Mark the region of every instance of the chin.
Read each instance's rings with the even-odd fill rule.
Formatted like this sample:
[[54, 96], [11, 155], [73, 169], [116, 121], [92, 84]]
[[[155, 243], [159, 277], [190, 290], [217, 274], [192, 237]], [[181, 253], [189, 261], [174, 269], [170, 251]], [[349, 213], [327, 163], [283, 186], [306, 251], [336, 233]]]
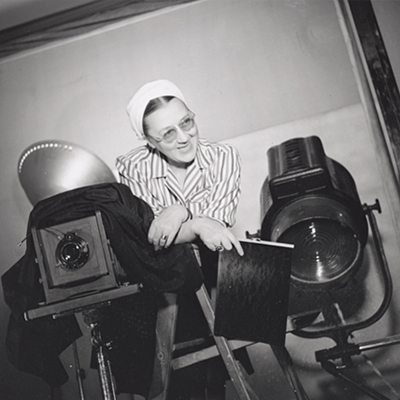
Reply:
[[192, 155], [184, 157], [180, 157], [179, 161], [182, 163], [189, 164], [193, 162], [195, 158], [195, 154]]
[[178, 158], [182, 161], [187, 162], [191, 162], [195, 159], [197, 148], [197, 146], [191, 146], [191, 148], [190, 148], [185, 151], [179, 151], [178, 155], [177, 153], [177, 158]]

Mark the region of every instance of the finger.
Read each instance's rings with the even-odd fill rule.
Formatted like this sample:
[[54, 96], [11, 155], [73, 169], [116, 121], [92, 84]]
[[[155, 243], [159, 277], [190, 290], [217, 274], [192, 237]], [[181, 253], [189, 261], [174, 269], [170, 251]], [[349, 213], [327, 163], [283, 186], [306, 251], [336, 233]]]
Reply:
[[174, 231], [176, 232], [170, 232], [168, 236], [165, 244], [164, 245], [165, 248], [167, 248], [172, 244], [175, 239], [176, 236], [178, 232], [178, 230]]
[[148, 236], [148, 242], [153, 245], [155, 250], [158, 251], [164, 246], [160, 244], [160, 239], [162, 235], [161, 230], [157, 223], [154, 222], [157, 220], [154, 220], [151, 225], [149, 229]]
[[232, 242], [237, 251], [240, 256], [243, 256], [244, 255], [244, 251], [238, 239], [236, 237], [235, 240]]
[[165, 234], [162, 234], [160, 238], [158, 244], [159, 242], [160, 247], [165, 247], [168, 240], [168, 238], [167, 234], [163, 233]]
[[234, 235], [230, 232], [229, 231], [227, 237], [229, 240], [229, 247], [224, 247], [228, 250], [230, 250], [232, 249], [232, 245], [234, 246], [240, 256], [242, 256], [244, 255], [244, 251], [241, 245], [239, 240], [237, 239], [235, 235]]
[[156, 233], [157, 229], [153, 221], [149, 229], [147, 238], [149, 243], [151, 244], [155, 244], [156, 240], [155, 242]]
[[229, 238], [227, 237], [223, 237], [221, 241], [222, 250], [225, 249], [228, 251], [232, 249], [232, 244]]
[[213, 252], [217, 251], [217, 249], [218, 245], [217, 245], [212, 242], [203, 242], [206, 246], [208, 248], [212, 251], [215, 251]]

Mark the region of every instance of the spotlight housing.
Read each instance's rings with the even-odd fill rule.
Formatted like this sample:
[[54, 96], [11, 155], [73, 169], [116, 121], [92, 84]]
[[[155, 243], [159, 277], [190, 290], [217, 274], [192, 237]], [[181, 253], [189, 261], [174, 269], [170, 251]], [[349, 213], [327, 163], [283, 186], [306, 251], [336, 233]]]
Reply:
[[328, 289], [344, 285], [358, 270], [362, 262], [364, 249], [368, 234], [368, 224], [358, 194], [354, 180], [350, 174], [341, 164], [326, 156], [320, 139], [316, 136], [292, 139], [271, 148], [267, 151], [269, 174], [263, 185], [261, 195], [261, 210], [262, 214], [261, 239], [295, 244], [292, 261], [291, 280], [293, 285], [302, 289]]

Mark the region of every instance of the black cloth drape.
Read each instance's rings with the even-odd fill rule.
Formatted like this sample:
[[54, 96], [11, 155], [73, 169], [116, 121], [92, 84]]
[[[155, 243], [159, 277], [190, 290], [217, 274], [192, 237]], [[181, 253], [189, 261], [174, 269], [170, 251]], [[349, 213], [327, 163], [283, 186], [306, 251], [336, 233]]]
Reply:
[[[62, 385], [68, 378], [57, 356], [71, 343], [82, 334], [74, 316], [61, 317], [54, 320], [50, 317], [44, 317], [31, 321], [24, 321], [23, 316], [25, 311], [38, 307], [38, 303], [44, 300], [43, 290], [39, 281], [40, 273], [35, 261], [35, 250], [30, 232], [32, 227], [39, 229], [82, 218], [94, 214], [97, 209], [101, 212], [106, 233], [115, 254], [131, 283], [143, 283], [142, 292], [114, 302], [121, 312], [115, 315], [120, 333], [136, 338], [129, 353], [152, 361], [154, 357], [154, 329], [160, 292], [184, 292], [197, 290], [201, 285], [203, 276], [190, 244], [175, 245], [166, 250], [157, 252], [147, 241], [147, 233], [154, 216], [148, 204], [133, 195], [127, 186], [117, 183], [112, 183], [85, 187], [62, 193], [42, 201], [36, 204], [29, 217], [25, 255], [1, 277], [5, 300], [12, 312], [9, 322], [6, 343], [8, 358], [17, 369], [37, 375], [54, 387]], [[136, 393], [141, 394], [147, 391], [150, 377], [151, 364], [145, 372], [138, 362], [132, 368], [139, 368], [138, 375], [130, 370], [128, 374], [130, 378], [138, 376], [139, 388]], [[124, 379], [116, 377], [117, 382], [124, 386]], [[119, 349], [121, 355], [123, 350]]]

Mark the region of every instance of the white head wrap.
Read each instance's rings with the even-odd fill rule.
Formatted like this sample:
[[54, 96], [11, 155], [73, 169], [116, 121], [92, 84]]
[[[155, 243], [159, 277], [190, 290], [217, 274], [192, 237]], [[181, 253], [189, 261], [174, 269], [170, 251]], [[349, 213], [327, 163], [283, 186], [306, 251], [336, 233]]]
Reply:
[[167, 80], [158, 80], [146, 84], [139, 89], [134, 95], [127, 106], [127, 112], [133, 129], [138, 138], [142, 140], [145, 139], [145, 135], [143, 131], [143, 116], [148, 103], [153, 99], [164, 96], [173, 96], [183, 101], [186, 106], [186, 102], [182, 93], [176, 85]]

